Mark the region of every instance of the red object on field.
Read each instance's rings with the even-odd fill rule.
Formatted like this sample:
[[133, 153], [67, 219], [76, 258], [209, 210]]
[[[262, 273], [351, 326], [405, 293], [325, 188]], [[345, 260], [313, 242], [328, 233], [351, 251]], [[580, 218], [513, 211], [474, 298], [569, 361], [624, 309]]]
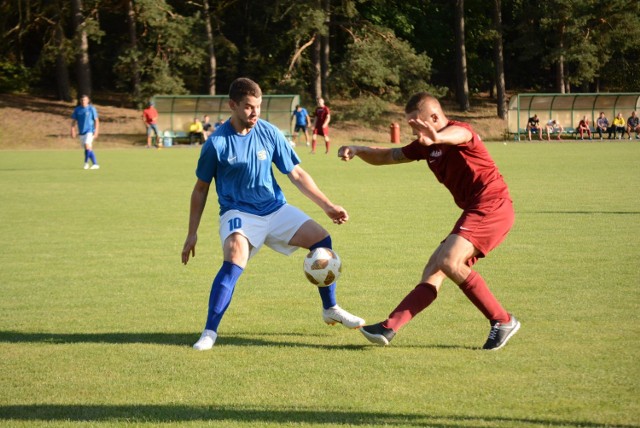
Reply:
[[390, 137], [391, 143], [395, 143], [396, 144], [400, 143], [400, 128], [399, 124], [394, 122], [390, 126]]

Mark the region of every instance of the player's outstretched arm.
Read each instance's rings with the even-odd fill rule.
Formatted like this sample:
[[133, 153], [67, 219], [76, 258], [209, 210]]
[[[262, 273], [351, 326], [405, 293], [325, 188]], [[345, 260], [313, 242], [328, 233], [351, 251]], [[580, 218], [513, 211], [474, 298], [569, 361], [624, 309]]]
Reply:
[[290, 180], [300, 191], [302, 193], [319, 206], [332, 220], [335, 224], [342, 224], [348, 221], [349, 216], [345, 209], [338, 205], [333, 204], [323, 192], [319, 188], [311, 176], [297, 164], [292, 171], [287, 175]]
[[184, 243], [181, 256], [183, 264], [187, 264], [190, 257], [195, 257], [195, 249], [197, 241], [197, 232], [207, 199], [210, 184], [198, 179], [194, 187], [191, 197], [189, 223], [188, 233]]
[[410, 162], [412, 161], [405, 157], [400, 148], [384, 148], [360, 146], [341, 146], [338, 152], [338, 157], [347, 162], [357, 156], [367, 163], [374, 165], [385, 165]]

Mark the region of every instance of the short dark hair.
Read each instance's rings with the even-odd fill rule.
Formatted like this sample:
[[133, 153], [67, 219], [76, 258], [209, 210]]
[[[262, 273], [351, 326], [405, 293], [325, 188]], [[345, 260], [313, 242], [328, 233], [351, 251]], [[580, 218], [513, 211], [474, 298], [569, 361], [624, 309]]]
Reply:
[[405, 107], [405, 113], [410, 113], [417, 110], [420, 111], [426, 102], [437, 102], [437, 100], [434, 96], [427, 92], [420, 92], [415, 94], [410, 98]]
[[241, 102], [244, 97], [249, 96], [253, 96], [257, 98], [262, 97], [262, 92], [260, 86], [255, 82], [248, 78], [238, 78], [231, 83], [229, 91], [229, 98], [235, 102]]

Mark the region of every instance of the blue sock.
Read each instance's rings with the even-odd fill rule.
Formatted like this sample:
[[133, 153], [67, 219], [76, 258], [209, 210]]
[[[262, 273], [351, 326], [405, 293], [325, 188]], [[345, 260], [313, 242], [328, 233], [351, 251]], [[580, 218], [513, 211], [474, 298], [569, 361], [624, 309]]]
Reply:
[[[322, 300], [323, 308], [327, 309], [337, 304], [336, 297], [336, 289], [337, 285], [335, 282], [329, 286], [325, 287], [318, 287], [319, 293]], [[309, 250], [321, 247], [332, 249], [332, 243], [330, 235], [325, 238], [310, 247]]]
[[93, 150], [89, 150], [88, 152], [88, 156], [91, 160], [94, 165], [97, 164], [96, 158], [94, 153]]
[[220, 269], [213, 282], [209, 300], [209, 307], [205, 329], [216, 331], [222, 318], [230, 303], [237, 280], [243, 272], [243, 268], [230, 262], [224, 261]]
[[84, 152], [84, 162], [87, 163], [88, 163], [89, 157], [88, 151], [85, 147]]

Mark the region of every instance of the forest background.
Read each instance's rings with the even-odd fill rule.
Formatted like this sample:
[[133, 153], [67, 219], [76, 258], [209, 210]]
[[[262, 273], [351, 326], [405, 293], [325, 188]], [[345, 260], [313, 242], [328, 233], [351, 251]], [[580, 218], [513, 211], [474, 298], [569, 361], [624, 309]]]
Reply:
[[509, 92], [613, 92], [640, 91], [640, 3], [636, 0], [385, 0], [189, 0], [5, 0], [0, 7], [0, 93], [29, 93], [70, 102], [80, 94], [117, 93], [127, 106], [139, 108], [155, 94], [226, 94], [231, 80], [243, 75], [258, 81], [266, 94], [297, 93], [307, 105], [322, 95], [327, 101], [347, 99], [359, 107], [342, 116], [346, 119], [370, 119], [379, 116], [390, 103], [402, 104], [410, 94], [424, 89], [455, 101], [462, 111], [468, 111], [474, 94], [485, 93], [496, 103], [496, 116], [504, 118]]

